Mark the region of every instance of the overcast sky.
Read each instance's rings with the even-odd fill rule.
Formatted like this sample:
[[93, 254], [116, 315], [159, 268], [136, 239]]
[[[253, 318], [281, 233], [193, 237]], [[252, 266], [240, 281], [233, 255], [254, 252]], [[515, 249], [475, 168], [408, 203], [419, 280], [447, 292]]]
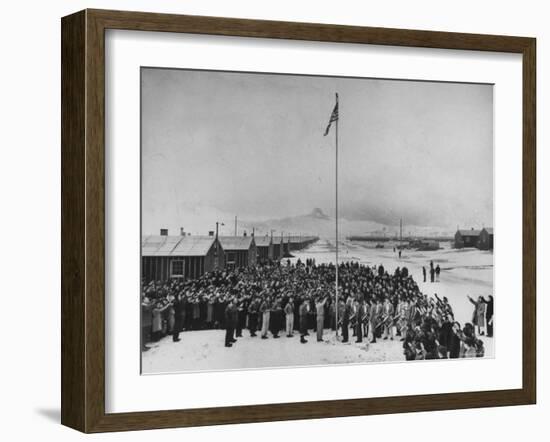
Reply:
[[237, 214], [243, 219], [258, 220], [304, 214], [318, 206], [330, 215], [334, 215], [335, 161], [335, 140], [334, 125], [328, 137], [323, 136], [338, 91], [340, 100], [339, 141], [339, 172], [340, 216], [350, 220], [368, 220], [396, 226], [402, 216], [406, 225], [437, 226], [447, 230], [493, 225], [493, 87], [487, 85], [218, 72], [142, 68], [142, 220], [144, 233], [157, 232], [160, 227], [215, 222], [214, 217]]

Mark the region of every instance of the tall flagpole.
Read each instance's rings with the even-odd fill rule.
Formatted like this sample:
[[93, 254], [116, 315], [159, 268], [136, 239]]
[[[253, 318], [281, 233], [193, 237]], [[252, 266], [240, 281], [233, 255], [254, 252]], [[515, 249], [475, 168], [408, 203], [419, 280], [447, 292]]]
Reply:
[[340, 111], [339, 107], [338, 98], [338, 93], [336, 93], [336, 106], [338, 113], [335, 123], [336, 123], [335, 130], [335, 219], [336, 250], [335, 255], [336, 266], [335, 279], [335, 287], [336, 293], [335, 297], [336, 327], [336, 338], [337, 340], [339, 335], [338, 330], [338, 312], [339, 306], [338, 301], [339, 275], [338, 252], [339, 245], [338, 244], [339, 235], [338, 222], [339, 222], [338, 215], [338, 127]]

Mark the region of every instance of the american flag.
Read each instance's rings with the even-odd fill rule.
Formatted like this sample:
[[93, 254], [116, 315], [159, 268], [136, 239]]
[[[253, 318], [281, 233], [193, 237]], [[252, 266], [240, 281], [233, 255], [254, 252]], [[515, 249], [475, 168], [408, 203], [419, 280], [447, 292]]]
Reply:
[[329, 132], [331, 126], [333, 122], [338, 121], [339, 116], [338, 105], [338, 95], [336, 95], [336, 100], [337, 100], [334, 108], [331, 114], [330, 119], [325, 131], [324, 136], [327, 136]]

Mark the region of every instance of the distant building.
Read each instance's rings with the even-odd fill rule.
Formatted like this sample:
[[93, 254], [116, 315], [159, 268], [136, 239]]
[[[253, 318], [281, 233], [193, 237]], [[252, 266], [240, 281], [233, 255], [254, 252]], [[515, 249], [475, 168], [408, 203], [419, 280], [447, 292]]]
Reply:
[[278, 237], [273, 237], [272, 241], [273, 255], [273, 259], [275, 260], [279, 260], [283, 258], [284, 253], [283, 240], [282, 236], [276, 236]]
[[478, 248], [482, 250], [492, 250], [493, 248], [494, 236], [494, 229], [492, 228], [483, 228], [480, 232], [478, 242]]
[[267, 235], [263, 237], [254, 237], [255, 242], [257, 251], [257, 258], [258, 262], [266, 262], [274, 259], [273, 246], [272, 238]]
[[218, 240], [212, 236], [170, 236], [163, 234], [159, 235], [142, 236], [142, 248], [141, 269], [142, 277], [145, 283], [155, 280], [163, 281], [175, 278], [194, 279], [198, 278], [205, 273], [225, 268], [225, 257], [223, 248]]
[[299, 235], [297, 236], [290, 236], [286, 239], [288, 239], [288, 249], [291, 253], [291, 251], [295, 251], [302, 250], [319, 239], [313, 236], [305, 236]]
[[226, 265], [233, 268], [248, 267], [254, 266], [257, 261], [257, 249], [254, 236], [220, 236], [219, 239], [222, 246], [225, 252], [226, 261]]
[[458, 230], [455, 234], [455, 248], [478, 247], [478, 243], [481, 230], [477, 230], [473, 229], [467, 230]]
[[303, 249], [305, 246], [305, 241], [302, 236], [290, 236], [288, 239], [289, 247], [289, 251], [294, 251]]
[[290, 237], [285, 237], [287, 238], [283, 238], [282, 245], [282, 257], [287, 257], [287, 258], [292, 256], [290, 252], [291, 252]]
[[414, 240], [409, 242], [409, 247], [415, 249], [419, 251], [433, 251], [438, 250], [440, 249], [440, 245], [439, 241], [431, 239], [421, 239], [417, 240]]

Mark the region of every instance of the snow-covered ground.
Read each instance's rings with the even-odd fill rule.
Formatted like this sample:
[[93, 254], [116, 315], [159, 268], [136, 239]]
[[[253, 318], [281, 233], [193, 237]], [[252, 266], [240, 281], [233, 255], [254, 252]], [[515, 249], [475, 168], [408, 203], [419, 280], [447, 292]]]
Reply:
[[251, 338], [246, 329], [231, 349], [224, 346], [224, 330], [208, 330], [207, 331], [185, 332], [180, 335], [181, 341], [173, 344], [170, 337], [165, 338], [143, 354], [142, 369], [144, 373], [153, 373], [187, 371], [203, 371], [294, 366], [319, 365], [392, 361], [404, 360], [401, 341], [380, 341], [380, 344], [369, 344], [365, 342], [357, 344], [351, 339], [351, 343], [343, 344], [335, 340], [334, 332], [325, 329], [324, 342], [317, 342], [315, 332], [306, 338], [309, 343], [301, 344], [299, 335], [296, 331], [293, 338], [287, 338], [283, 332], [278, 340], [271, 337], [265, 341], [258, 336]]
[[[300, 344], [299, 334], [295, 334], [293, 338], [287, 338], [283, 333], [279, 339], [260, 340], [258, 336], [252, 339], [246, 329], [232, 348], [224, 348], [224, 330], [219, 330], [182, 332], [180, 342], [173, 343], [170, 336], [152, 345], [150, 349], [142, 354], [142, 369], [144, 373], [262, 368], [273, 367], [354, 363], [367, 363], [404, 361], [401, 343], [397, 341], [382, 340], [370, 345], [365, 342], [357, 344], [352, 340], [347, 345], [337, 342], [333, 332], [325, 330], [324, 343], [318, 343], [314, 334], [309, 337], [307, 344]], [[406, 266], [424, 293], [432, 296], [435, 292], [441, 297], [446, 296], [453, 307], [456, 320], [463, 324], [472, 320], [473, 307], [465, 295], [476, 296], [493, 294], [493, 253], [474, 249], [452, 249], [449, 244], [442, 244], [442, 250], [426, 252], [403, 250], [401, 258], [393, 250], [393, 242], [385, 243], [385, 249], [376, 249], [374, 244], [365, 242], [352, 242], [345, 240], [339, 244], [339, 258], [340, 262], [353, 260], [370, 265], [381, 264], [392, 273], [396, 267]], [[292, 260], [314, 258], [317, 263], [334, 261], [335, 244], [329, 240], [320, 240], [305, 250], [296, 253]], [[441, 266], [440, 283], [422, 282], [422, 266], [426, 266], [429, 281], [429, 260]], [[483, 338], [487, 357], [494, 356], [494, 338]]]

